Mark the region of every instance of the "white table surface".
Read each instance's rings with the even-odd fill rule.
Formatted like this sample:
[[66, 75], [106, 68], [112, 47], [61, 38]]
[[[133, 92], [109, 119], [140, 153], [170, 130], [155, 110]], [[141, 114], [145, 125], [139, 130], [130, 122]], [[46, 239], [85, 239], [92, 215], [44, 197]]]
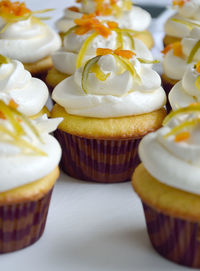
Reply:
[[[191, 270], [177, 265], [176, 265], [160, 257], [152, 248], [147, 235], [142, 207], [139, 199], [133, 191], [130, 183], [114, 184], [103, 184], [89, 183], [73, 179], [62, 173], [61, 176], [55, 187], [53, 195], [46, 227], [45, 233], [39, 241], [30, 247], [20, 251], [0, 256], [0, 270], [9, 271], [17, 270], [24, 271], [95, 271], [168, 271]], [[56, 19], [61, 16], [63, 8], [73, 3], [72, 1], [54, 0], [27, 0], [27, 5], [35, 10], [53, 7], [58, 8], [54, 13]], [[158, 27], [154, 27], [158, 43], [162, 35], [159, 23]], [[155, 3], [160, 1], [150, 1]], [[159, 18], [162, 21], [164, 17]], [[158, 46], [162, 46], [160, 42]]]

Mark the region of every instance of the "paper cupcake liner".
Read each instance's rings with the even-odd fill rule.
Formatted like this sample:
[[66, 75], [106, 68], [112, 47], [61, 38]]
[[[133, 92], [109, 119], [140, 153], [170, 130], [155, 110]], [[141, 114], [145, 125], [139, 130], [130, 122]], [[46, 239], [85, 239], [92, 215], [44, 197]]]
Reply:
[[0, 253], [6, 253], [11, 252], [22, 249], [36, 242], [42, 235], [44, 231], [47, 216], [52, 192], [52, 190], [41, 199], [37, 201], [31, 201], [24, 203], [0, 206]]
[[200, 224], [196, 222], [192, 222], [185, 220], [177, 218], [172, 217], [159, 212], [153, 209], [144, 203], [143, 204], [148, 234], [151, 242], [155, 250], [161, 255], [167, 259], [176, 263], [182, 265], [195, 268], [200, 268]]
[[132, 174], [135, 168], [139, 163], [138, 150], [138, 146], [140, 139], [121, 140], [117, 140], [89, 139], [69, 134], [58, 129], [55, 133], [56, 137], [60, 143], [63, 151], [61, 162], [61, 166], [64, 172], [73, 177], [79, 179], [90, 181], [106, 183], [122, 182], [130, 180]]

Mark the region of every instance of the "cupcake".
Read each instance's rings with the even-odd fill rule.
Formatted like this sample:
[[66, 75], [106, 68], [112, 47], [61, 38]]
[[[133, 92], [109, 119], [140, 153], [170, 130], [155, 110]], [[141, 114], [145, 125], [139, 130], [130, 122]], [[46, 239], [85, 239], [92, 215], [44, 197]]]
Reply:
[[[59, 49], [61, 45], [61, 41], [59, 35], [53, 30], [45, 24], [38, 18], [33, 15], [38, 12], [33, 12], [28, 9], [24, 3], [16, 2], [12, 2], [8, 0], [0, 1], [0, 54], [10, 58], [19, 60], [23, 63], [26, 69], [30, 71], [32, 75], [39, 77], [46, 73], [48, 69], [52, 67], [51, 53]], [[39, 14], [43, 11], [38, 11]]]
[[172, 108], [172, 110], [177, 110], [177, 109], [189, 106], [190, 104], [199, 103], [200, 101], [200, 61], [198, 61], [195, 65], [191, 64], [186, 70], [184, 74], [183, 79], [176, 84], [171, 90], [169, 94], [169, 101]]
[[183, 78], [184, 73], [189, 65], [194, 64], [200, 59], [200, 28], [196, 27], [191, 30], [191, 31], [189, 35], [180, 42], [177, 42], [169, 45], [162, 51], [164, 55], [163, 60], [163, 74], [162, 76], [164, 89], [165, 89], [167, 93], [168, 93], [175, 84]]
[[47, 101], [48, 97], [48, 89], [44, 82], [39, 79], [32, 77], [30, 73], [26, 70], [24, 68], [23, 64], [17, 60], [12, 60], [1, 55], [0, 56], [0, 100], [3, 100], [6, 104], [13, 103], [18, 110], [18, 111], [29, 117], [34, 118], [41, 115], [45, 113], [49, 113], [45, 105]]
[[175, 14], [169, 18], [165, 24], [164, 28], [166, 34], [164, 38], [164, 45], [166, 46], [172, 43], [179, 41], [185, 37], [189, 36], [190, 28], [186, 25], [188, 24], [182, 24], [181, 21], [185, 21], [191, 23], [195, 23], [199, 24], [200, 22], [200, 1], [198, 0], [174, 0], [173, 3], [173, 7], [175, 10]]
[[55, 134], [60, 143], [63, 150], [61, 165], [64, 171], [73, 177], [84, 180], [107, 183], [129, 181], [134, 168], [138, 164], [137, 147], [140, 140], [144, 135], [159, 128], [166, 113], [163, 107], [166, 101], [164, 90], [161, 87], [161, 81], [159, 75], [149, 67], [141, 64], [132, 51], [124, 50], [115, 50], [98, 48], [97, 51], [97, 56], [89, 60], [84, 66], [76, 70], [75, 74], [62, 81], [53, 91], [52, 98], [56, 103], [51, 113], [51, 117], [63, 117], [64, 119]]
[[61, 155], [61, 149], [56, 139], [48, 134], [56, 129], [61, 120], [57, 119], [48, 120], [45, 116], [36, 120], [31, 121], [14, 108], [6, 105], [3, 101], [0, 101], [0, 169], [1, 174], [0, 189], [0, 253], [5, 253], [15, 251], [26, 247], [37, 241], [42, 235], [44, 230], [50, 201], [52, 190], [59, 173], [58, 165]]
[[74, 74], [75, 70], [85, 63], [88, 60], [95, 56], [96, 56], [96, 49], [100, 47], [103, 48], [107, 48], [115, 50], [120, 47], [122, 49], [131, 50], [136, 53], [138, 57], [143, 58], [149, 61], [153, 60], [152, 54], [146, 46], [139, 40], [132, 37], [133, 31], [128, 29], [122, 29], [118, 28], [118, 24], [110, 21], [102, 23], [93, 15], [83, 15], [81, 19], [74, 20], [75, 26], [71, 28], [65, 33], [64, 40], [64, 44], [62, 49], [53, 53], [52, 56], [54, 68], [49, 71], [46, 80], [47, 83], [50, 88], [54, 87], [64, 79], [73, 74]]
[[139, 146], [139, 153], [142, 163], [136, 169], [133, 175], [132, 184], [136, 192], [142, 200], [145, 216], [148, 234], [153, 247], [160, 255], [173, 262], [189, 267], [200, 268], [200, 261], [199, 254], [200, 250], [199, 241], [200, 198], [200, 178], [199, 157], [200, 143], [199, 139], [200, 129], [200, 124], [199, 120], [200, 112], [200, 103], [186, 108], [175, 111], [169, 115], [164, 122], [164, 127], [153, 133], [151, 133], [144, 137]]
[[143, 9], [132, 4], [132, 1], [128, 0], [86, 0], [88, 1], [82, 0], [84, 1], [76, 1], [81, 4], [80, 7], [72, 7], [66, 8], [64, 12], [64, 16], [56, 22], [56, 26], [61, 35], [67, 31], [70, 28], [74, 26], [74, 19], [80, 19], [83, 14], [91, 14], [91, 13], [96, 15], [100, 21], [114, 21], [118, 24], [120, 28], [129, 29], [135, 31], [134, 36], [144, 42], [148, 48], [153, 48], [154, 42], [152, 36], [147, 29], [151, 22], [151, 17], [149, 13]]

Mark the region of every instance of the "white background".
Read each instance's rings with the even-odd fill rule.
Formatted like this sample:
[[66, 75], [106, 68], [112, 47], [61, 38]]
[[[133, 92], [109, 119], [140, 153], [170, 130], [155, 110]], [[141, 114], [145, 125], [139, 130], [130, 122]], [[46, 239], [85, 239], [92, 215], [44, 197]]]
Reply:
[[[142, 207], [139, 199], [133, 191], [130, 183], [114, 184], [110, 185], [91, 183], [75, 180], [63, 174], [62, 174], [55, 187], [52, 200], [45, 233], [41, 239], [32, 246], [21, 251], [0, 256], [0, 270], [11, 271], [15, 270], [26, 271], [97, 271], [153, 271], [190, 270], [174, 264], [160, 257], [151, 247], [146, 231]], [[49, 8], [53, 7], [57, 9], [54, 13], [54, 19], [60, 17], [64, 7], [73, 4], [73, 1], [55, 0], [28, 0], [27, 5], [34, 10]], [[141, 3], [142, 2], [165, 3], [165, 1], [133, 1]], [[158, 41], [161, 37], [154, 31]], [[160, 28], [154, 25], [159, 35]]]

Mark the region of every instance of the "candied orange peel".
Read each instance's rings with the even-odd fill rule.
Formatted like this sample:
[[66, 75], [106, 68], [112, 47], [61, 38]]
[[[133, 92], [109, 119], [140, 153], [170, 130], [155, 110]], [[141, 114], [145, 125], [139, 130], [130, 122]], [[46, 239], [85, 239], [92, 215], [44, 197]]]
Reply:
[[70, 7], [67, 9], [74, 12], [80, 12], [80, 9], [78, 7], [74, 6]]
[[107, 26], [102, 23], [96, 18], [94, 14], [90, 14], [88, 15], [84, 14], [80, 19], [75, 19], [74, 22], [79, 27], [75, 29], [75, 33], [78, 35], [83, 35], [87, 33], [92, 30], [96, 31], [99, 34], [106, 38], [111, 34], [111, 30], [113, 29], [113, 24], [107, 24]]
[[97, 48], [96, 53], [96, 55], [100, 55], [102, 56], [110, 54], [114, 54], [124, 58], [130, 59], [134, 56], [135, 56], [137, 55], [133, 52], [129, 50], [123, 50], [119, 48], [115, 50], [104, 48]]
[[161, 52], [165, 55], [171, 50], [173, 50], [173, 54], [178, 57], [182, 57], [183, 53], [182, 48], [182, 44], [180, 42], [177, 42], [170, 44], [165, 47]]
[[172, 4], [173, 2], [173, 6], [177, 6], [181, 7], [185, 5], [185, 3], [189, 2], [191, 0], [173, 0]]
[[187, 131], [183, 132], [182, 132], [176, 135], [174, 141], [177, 142], [181, 142], [186, 140], [190, 138], [190, 133]]

